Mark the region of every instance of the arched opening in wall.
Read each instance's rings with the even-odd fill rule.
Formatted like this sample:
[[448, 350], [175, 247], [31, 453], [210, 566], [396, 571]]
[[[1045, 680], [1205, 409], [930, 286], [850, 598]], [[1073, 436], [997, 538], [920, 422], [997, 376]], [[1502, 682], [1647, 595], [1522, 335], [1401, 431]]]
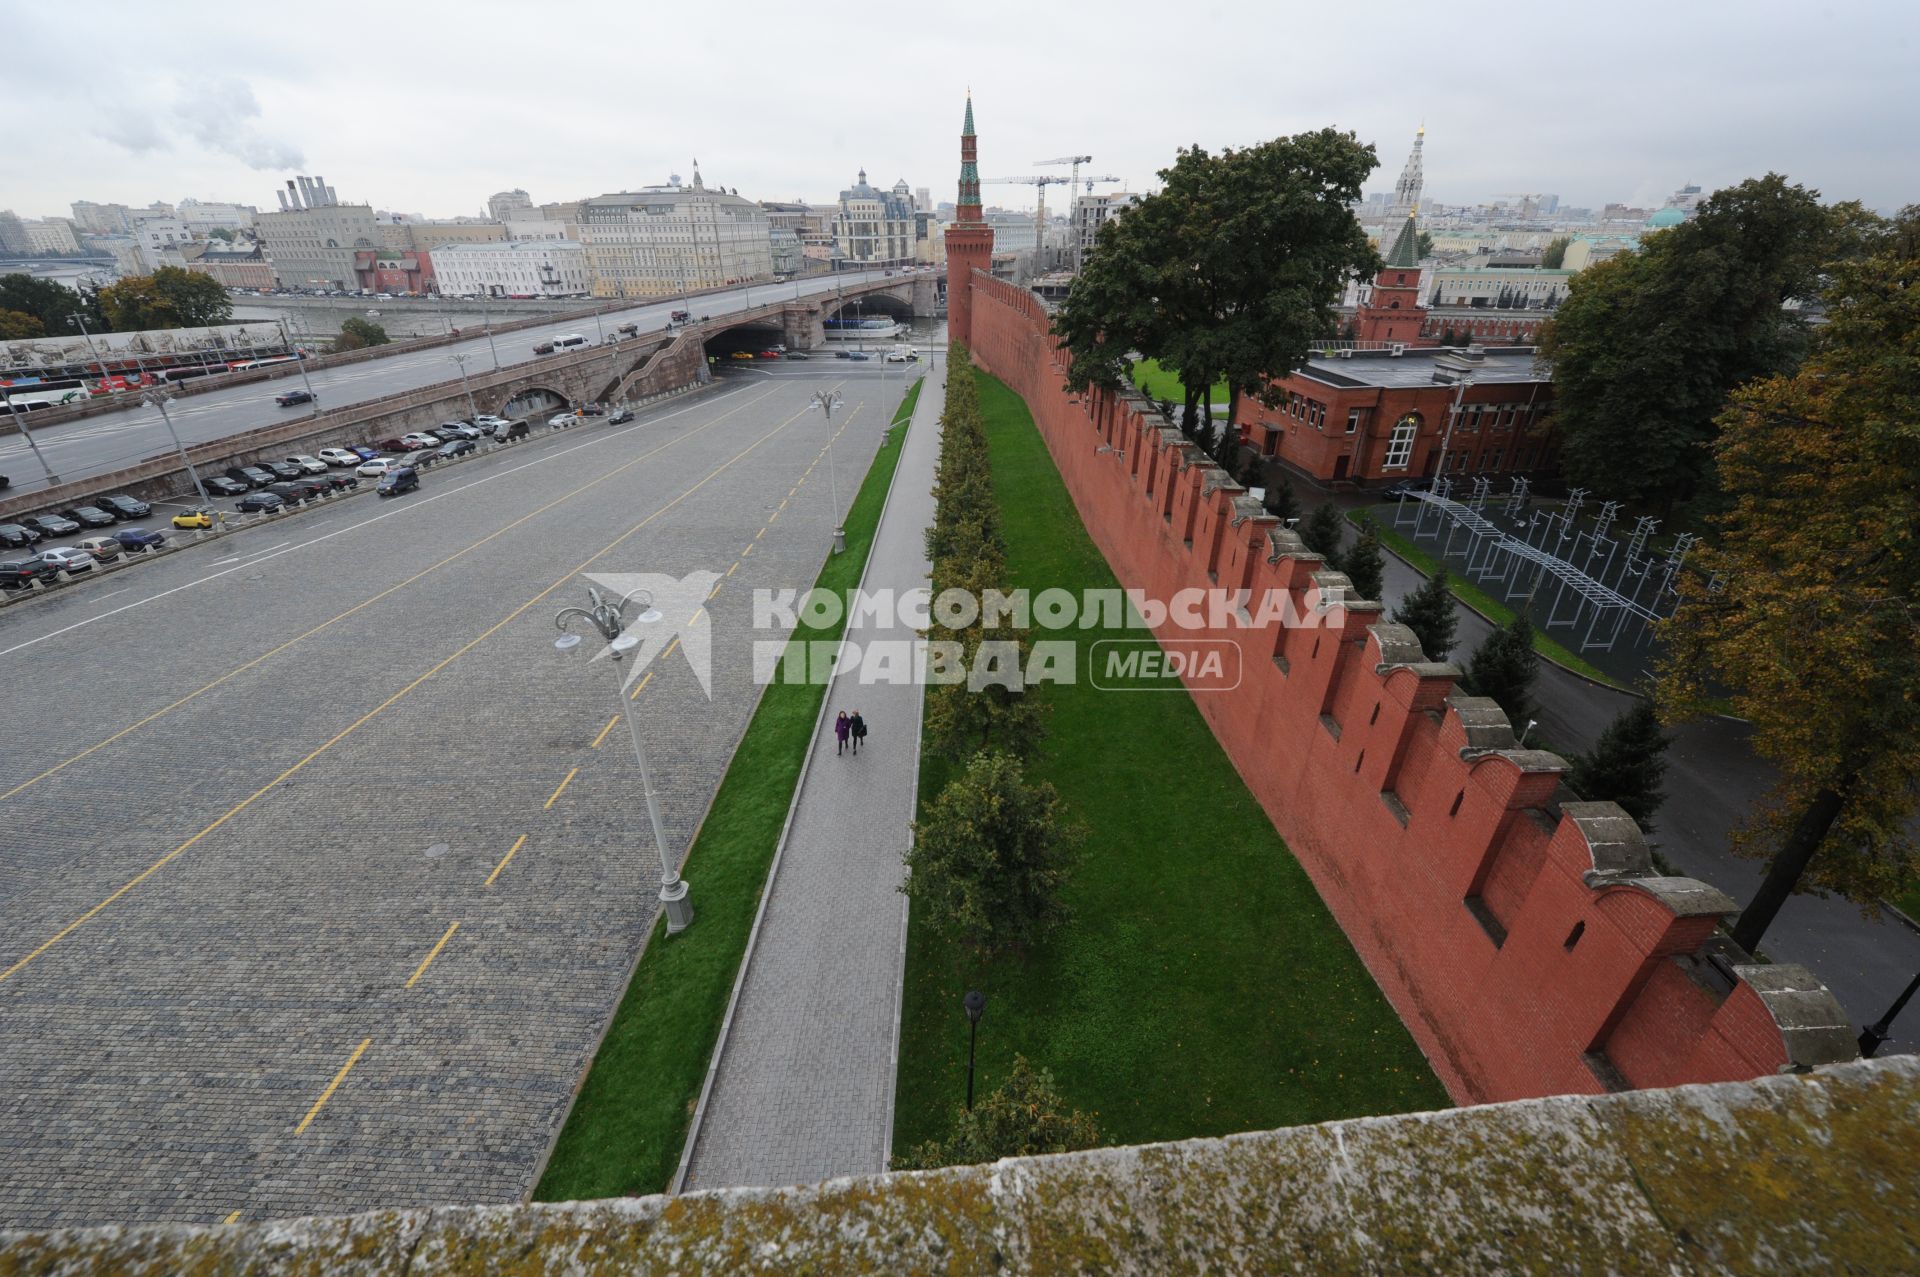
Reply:
[[864, 294], [836, 301], [829, 299], [822, 302], [822, 324], [828, 342], [854, 341], [885, 342], [902, 335], [912, 316], [911, 304], [886, 294]]
[[708, 334], [703, 342], [705, 355], [716, 370], [736, 366], [751, 367], [764, 353], [785, 346], [785, 333], [776, 325], [755, 323], [739, 325]]
[[557, 391], [544, 387], [533, 387], [518, 392], [504, 404], [499, 414], [509, 419], [522, 418], [534, 419], [545, 413], [549, 414], [570, 407], [568, 398]]

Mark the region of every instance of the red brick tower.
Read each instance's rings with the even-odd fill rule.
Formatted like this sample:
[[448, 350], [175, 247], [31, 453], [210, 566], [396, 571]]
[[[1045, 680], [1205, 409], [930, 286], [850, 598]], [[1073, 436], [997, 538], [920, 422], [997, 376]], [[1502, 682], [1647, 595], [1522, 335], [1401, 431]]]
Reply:
[[961, 168], [956, 205], [956, 221], [945, 230], [945, 239], [948, 267], [948, 307], [950, 340], [971, 344], [971, 285], [973, 270], [990, 271], [993, 231], [983, 220], [977, 164], [976, 143], [971, 98], [969, 92], [961, 142]]
[[1414, 217], [1409, 214], [1385, 259], [1385, 265], [1374, 281], [1368, 301], [1358, 308], [1355, 324], [1357, 340], [1398, 343], [1416, 345], [1426, 316], [1419, 299], [1418, 233]]

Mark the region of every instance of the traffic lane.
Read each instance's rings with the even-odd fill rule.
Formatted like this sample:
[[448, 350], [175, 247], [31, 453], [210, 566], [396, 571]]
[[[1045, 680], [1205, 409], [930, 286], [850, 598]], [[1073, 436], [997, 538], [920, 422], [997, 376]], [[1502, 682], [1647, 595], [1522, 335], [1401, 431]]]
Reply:
[[[1746, 724], [1716, 716], [1679, 725], [1667, 754], [1666, 799], [1655, 818], [1649, 844], [1680, 872], [1714, 885], [1743, 905], [1753, 898], [1765, 873], [1765, 862], [1735, 855], [1731, 835], [1764, 803], [1774, 775], [1770, 766], [1751, 751]], [[1863, 1025], [1879, 1017], [1920, 969], [1920, 935], [1890, 915], [1869, 921], [1851, 901], [1803, 894], [1788, 899], [1760, 946], [1771, 960], [1804, 964], [1828, 987], [1855, 1022]], [[1605, 728], [1634, 701], [1628, 695], [1589, 683], [1545, 661], [1536, 688], [1537, 740], [1567, 755], [1592, 748]], [[1492, 628], [1476, 613], [1456, 603], [1458, 641], [1453, 659], [1464, 666]], [[1396, 556], [1385, 555], [1388, 614], [1424, 579]], [[1920, 1051], [1920, 1014], [1895, 1024], [1895, 1034], [1881, 1050], [1888, 1053]]]
[[[542, 339], [538, 328], [494, 335], [491, 347], [484, 335], [430, 351], [411, 352], [308, 373], [325, 409], [343, 407], [454, 378], [452, 355], [467, 354], [480, 366], [516, 366], [539, 361], [531, 346]], [[34, 440], [63, 479], [81, 477], [161, 454], [170, 446], [157, 410], [138, 404], [118, 411], [32, 432]], [[179, 400], [174, 412], [176, 428], [186, 444], [209, 442], [262, 426], [298, 419], [301, 409], [279, 409], [273, 398], [299, 381], [283, 377], [273, 381], [206, 392]], [[606, 326], [635, 321], [650, 329], [660, 327], [674, 309], [691, 308], [697, 316], [724, 315], [747, 309], [750, 294], [761, 304], [792, 296], [793, 284], [767, 285], [699, 298], [642, 304], [602, 317]], [[17, 488], [37, 486], [45, 481], [24, 440], [0, 435], [0, 470], [13, 476]], [[803, 297], [833, 293], [835, 280], [797, 280]], [[885, 278], [877, 271], [854, 278], [841, 277], [841, 285]]]
[[[684, 487], [701, 481], [773, 430], [776, 423], [719, 415], [685, 440], [500, 535], [483, 548], [364, 606], [367, 594], [339, 589], [366, 558], [350, 536], [320, 542], [307, 551], [228, 579], [241, 601], [233, 616], [266, 615], [232, 667], [211, 666], [189, 645], [154, 655], [188, 670], [183, 681], [202, 691], [134, 730], [134, 717], [107, 718], [95, 735], [63, 735], [57, 726], [76, 717], [61, 698], [156, 710], [169, 704], [142, 692], [151, 675], [137, 666], [100, 668], [77, 648], [60, 648], [61, 659], [37, 655], [34, 672], [73, 692], [5, 724], [11, 749], [32, 758], [26, 786], [2, 802], [23, 879], [0, 905], [1, 971], [165, 857], [192, 850], [192, 841], [216, 823], [235, 820], [274, 787], [300, 779], [318, 751], [404, 704], [429, 680], [443, 676], [519, 607], [621, 536], [632, 554], [630, 530]], [[301, 632], [270, 620], [276, 599], [331, 594], [326, 604], [337, 621], [263, 660], [256, 658]], [[195, 606], [179, 594], [159, 602], [138, 624], [163, 633], [179, 619], [191, 625]], [[439, 514], [461, 541], [503, 522], [490, 511]], [[77, 828], [74, 813], [104, 795], [116, 800]], [[391, 653], [411, 676], [396, 682], [377, 677]], [[797, 390], [779, 418], [791, 417], [805, 402]], [[132, 625], [124, 613], [102, 624]], [[790, 436], [775, 451], [803, 445]]]
[[[25, 1154], [0, 1214], [11, 1223], [302, 1213], [443, 1200], [512, 1200], [525, 1190], [630, 966], [659, 881], [624, 744], [596, 752], [613, 696], [610, 669], [550, 659], [552, 625], [546, 611], [518, 619], [501, 642], [477, 649], [459, 677], [429, 682], [417, 702], [319, 763], [297, 793], [291, 785], [215, 836], [116, 916], [116, 949], [138, 960], [62, 958], [64, 987], [92, 1004], [102, 980], [128, 1004], [103, 1030], [79, 1031], [65, 996], [35, 1002], [20, 1043], [52, 1042], [46, 1055], [18, 1046], [38, 1125], [10, 1133]], [[796, 499], [745, 537], [742, 502], [771, 489], [805, 495], [803, 458], [817, 475], [820, 439], [806, 438], [791, 460], [764, 449], [745, 456], [733, 486], [709, 485], [680, 504], [643, 560], [677, 570], [731, 556], [736, 571], [710, 605], [717, 660], [711, 701], [683, 661], [661, 660], [642, 695], [676, 848], [688, 839], [759, 692], [747, 678], [752, 587], [798, 588], [819, 569], [835, 517], [827, 504]], [[140, 1153], [116, 1165], [107, 1208], [95, 1201], [84, 1168], [100, 1155], [88, 1134], [134, 1127], [148, 1132]], [[360, 1042], [374, 1043], [306, 1133], [297, 1121]], [[414, 989], [405, 983], [453, 921], [463, 927]], [[138, 1085], [93, 1085], [127, 1057], [138, 1059]], [[514, 829], [534, 835], [503, 867], [500, 857]], [[862, 466], [878, 430], [848, 448]], [[207, 1004], [229, 1008], [216, 1023], [193, 1011]], [[392, 776], [395, 759], [431, 760]], [[369, 767], [384, 777], [370, 803]], [[242, 1156], [206, 1157], [210, 1145]]]

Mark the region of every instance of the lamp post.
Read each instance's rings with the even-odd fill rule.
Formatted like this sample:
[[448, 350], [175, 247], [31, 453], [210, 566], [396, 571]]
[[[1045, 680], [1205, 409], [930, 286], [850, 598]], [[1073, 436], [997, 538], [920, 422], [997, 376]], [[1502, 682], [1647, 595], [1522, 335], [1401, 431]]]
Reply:
[[830, 496], [835, 527], [833, 552], [837, 554], [845, 551], [845, 537], [837, 494], [837, 476], [833, 453], [833, 435], [831, 423], [833, 411], [843, 403], [843, 398], [838, 391], [820, 391], [813, 394], [814, 404], [823, 412], [830, 430], [826, 449], [829, 462], [830, 484]]
[[1446, 463], [1451, 437], [1461, 412], [1464, 391], [1472, 382], [1471, 374], [1463, 374], [1457, 382], [1454, 400], [1449, 412], [1447, 427], [1444, 433], [1439, 458], [1439, 464], [1435, 472], [1436, 478], [1444, 478], [1446, 474]]
[[[622, 678], [618, 686], [618, 697], [641, 775], [649, 820], [661, 865], [662, 878], [658, 897], [666, 917], [668, 935], [678, 934], [690, 925], [694, 915], [686, 883], [682, 881], [672, 860], [661, 817], [659, 803], [641, 732]], [[597, 587], [588, 587], [591, 608], [566, 607], [555, 615], [556, 628], [562, 631], [554, 646], [561, 655], [574, 654], [582, 645], [581, 635], [568, 632], [571, 621], [586, 619], [607, 642], [616, 670], [623, 657], [640, 645], [640, 639], [626, 630], [626, 609], [636, 598], [645, 598], [634, 621], [643, 624], [657, 623], [662, 614], [652, 606], [651, 592], [637, 589], [616, 602], [608, 599]]]
[[21, 436], [45, 473], [49, 487], [57, 486], [59, 481], [57, 474], [53, 471], [28, 430], [26, 420], [29, 413], [25, 410], [15, 410], [11, 402], [11, 388], [0, 386], [0, 403], [4, 404], [7, 415], [13, 421]]
[[108, 375], [98, 350], [93, 341], [90, 333], [87, 329], [82, 315], [76, 314], [70, 318], [71, 324], [79, 328], [93, 356], [103, 383]]
[[468, 379], [466, 369], [466, 363], [472, 357], [465, 353], [456, 353], [449, 356], [450, 360], [457, 364], [465, 393], [469, 403], [470, 415], [469, 419], [470, 423], [476, 422], [478, 416], [477, 409]]
[[211, 502], [196, 469], [191, 462], [172, 422], [167, 407], [169, 401], [165, 393], [155, 392], [146, 396], [147, 400], [160, 410], [163, 420], [177, 454], [188, 473], [199, 497], [202, 509], [210, 508]]
[[499, 371], [500, 365], [491, 329], [490, 318], [490, 309], [487, 304], [490, 294], [484, 286], [480, 294], [483, 313], [483, 326], [490, 350], [494, 372]]
[[977, 1039], [977, 1028], [984, 1011], [986, 997], [982, 991], [970, 990], [963, 996], [963, 1006], [970, 1025], [966, 1099], [966, 1109], [970, 1113], [973, 1103], [975, 1071], [975, 1047]]
[[1892, 1023], [1920, 987], [1920, 972], [1916, 974], [1903, 991], [1880, 1019], [1863, 1030], [1858, 1039], [1860, 1053], [1863, 1058], [1872, 1058], [1889, 1037]]
[[283, 339], [283, 347], [294, 354], [304, 383], [313, 405], [312, 412], [317, 416], [318, 408], [317, 394], [308, 374], [303, 351], [295, 349], [288, 334], [284, 318], [277, 320]]

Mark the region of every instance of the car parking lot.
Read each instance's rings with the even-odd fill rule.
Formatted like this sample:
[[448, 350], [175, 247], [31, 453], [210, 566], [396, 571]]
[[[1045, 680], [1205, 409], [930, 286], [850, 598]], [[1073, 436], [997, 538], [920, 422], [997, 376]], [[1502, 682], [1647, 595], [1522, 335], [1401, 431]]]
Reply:
[[[377, 489], [389, 496], [419, 489], [421, 471], [528, 439], [534, 432], [528, 422], [483, 414], [386, 441], [388, 450], [362, 445], [330, 445], [273, 459], [199, 472], [204, 498], [197, 492], [148, 503], [124, 494], [105, 494], [83, 505], [0, 524], [0, 607], [48, 590], [95, 579], [103, 570], [129, 567], [169, 547], [198, 540], [314, 504]], [[556, 418], [541, 432], [609, 418], [606, 410], [597, 405]], [[632, 421], [632, 411], [622, 405], [613, 412], [614, 422]], [[386, 479], [404, 469], [409, 478], [390, 484]]]

